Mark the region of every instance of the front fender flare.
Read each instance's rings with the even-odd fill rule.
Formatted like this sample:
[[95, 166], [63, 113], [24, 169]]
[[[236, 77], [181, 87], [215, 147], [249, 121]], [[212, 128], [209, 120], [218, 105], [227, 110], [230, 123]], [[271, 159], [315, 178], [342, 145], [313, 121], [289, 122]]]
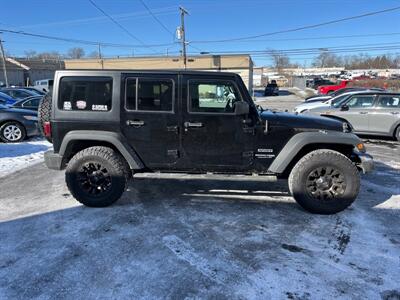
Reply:
[[299, 133], [293, 136], [287, 143], [283, 148], [270, 166], [268, 171], [278, 174], [283, 173], [287, 167], [303, 147], [308, 145], [315, 144], [335, 144], [350, 145], [354, 147], [358, 144], [362, 142], [357, 136], [351, 133], [347, 133], [332, 131], [319, 131], [317, 132], [305, 132]]
[[115, 132], [104, 131], [88, 130], [79, 130], [77, 131], [71, 131], [66, 134], [60, 146], [59, 155], [64, 156], [68, 146], [72, 142], [81, 140], [83, 141], [87, 140], [96, 141], [107, 142], [113, 145], [121, 154], [125, 159], [129, 165], [131, 169], [137, 170], [145, 168], [143, 163], [136, 153], [130, 146], [126, 139], [122, 135]]

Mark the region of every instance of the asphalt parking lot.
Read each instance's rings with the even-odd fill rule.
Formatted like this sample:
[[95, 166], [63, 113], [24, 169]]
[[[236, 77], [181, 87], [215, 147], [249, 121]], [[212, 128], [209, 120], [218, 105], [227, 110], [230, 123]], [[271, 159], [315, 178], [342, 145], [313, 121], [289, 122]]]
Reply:
[[[244, 181], [199, 179], [189, 176], [157, 178], [135, 178], [122, 198], [116, 205], [101, 209], [83, 207], [72, 198], [64, 183], [64, 173], [50, 170], [40, 163], [0, 178], [0, 299], [108, 298], [190, 299], [205, 298], [230, 299], [315, 299], [338, 298], [400, 299], [400, 151], [400, 143], [389, 140], [366, 139], [367, 150], [376, 158], [376, 169], [374, 173], [363, 176], [361, 192], [355, 203], [342, 213], [329, 216], [311, 215], [300, 208], [289, 195], [286, 182], [271, 178], [265, 181]], [[288, 92], [283, 92], [283, 96], [258, 98], [257, 104], [274, 109], [292, 109], [301, 99]]]

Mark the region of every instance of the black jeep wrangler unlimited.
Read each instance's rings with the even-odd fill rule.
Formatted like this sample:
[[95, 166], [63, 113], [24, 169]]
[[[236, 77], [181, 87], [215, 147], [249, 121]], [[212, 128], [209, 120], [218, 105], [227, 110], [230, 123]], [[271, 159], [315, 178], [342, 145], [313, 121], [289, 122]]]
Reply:
[[66, 183], [72, 195], [80, 202], [88, 206], [101, 207], [110, 205], [119, 199], [125, 189], [128, 179], [136, 172], [146, 172], [235, 174], [255, 176], [272, 175], [288, 179], [289, 188], [294, 198], [302, 207], [311, 212], [325, 214], [336, 213], [348, 207], [356, 199], [360, 186], [359, 168], [365, 172], [373, 168], [372, 157], [365, 153], [364, 145], [342, 122], [327, 118], [303, 116], [258, 109], [240, 77], [236, 74], [219, 72], [171, 71], [151, 71], [72, 70], [56, 72], [52, 94], [44, 98], [39, 108], [39, 122], [46, 137], [53, 142], [54, 150], [45, 153], [45, 162], [49, 168], [58, 170], [66, 168]]

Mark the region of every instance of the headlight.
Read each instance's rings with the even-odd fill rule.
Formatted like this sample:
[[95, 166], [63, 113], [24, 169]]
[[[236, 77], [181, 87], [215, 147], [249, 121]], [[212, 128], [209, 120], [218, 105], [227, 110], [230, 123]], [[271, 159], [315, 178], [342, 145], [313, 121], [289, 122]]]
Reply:
[[363, 143], [360, 143], [356, 145], [357, 150], [363, 153], [366, 151], [365, 146]]
[[24, 118], [24, 119], [32, 121], [38, 121], [38, 117], [36, 116], [31, 116], [27, 115], [22, 117]]

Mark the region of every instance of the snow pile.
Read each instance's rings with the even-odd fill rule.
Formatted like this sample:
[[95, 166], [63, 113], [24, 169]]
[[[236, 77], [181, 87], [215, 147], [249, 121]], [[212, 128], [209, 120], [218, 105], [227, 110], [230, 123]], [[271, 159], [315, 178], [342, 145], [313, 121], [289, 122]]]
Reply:
[[10, 144], [0, 143], [0, 177], [3, 177], [14, 172], [29, 166], [37, 163], [43, 160], [43, 156], [44, 152], [48, 150], [52, 145], [48, 142], [42, 139], [36, 139], [18, 143], [14, 143]]

